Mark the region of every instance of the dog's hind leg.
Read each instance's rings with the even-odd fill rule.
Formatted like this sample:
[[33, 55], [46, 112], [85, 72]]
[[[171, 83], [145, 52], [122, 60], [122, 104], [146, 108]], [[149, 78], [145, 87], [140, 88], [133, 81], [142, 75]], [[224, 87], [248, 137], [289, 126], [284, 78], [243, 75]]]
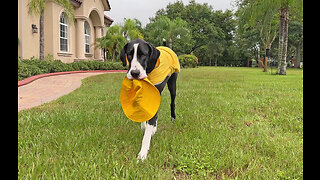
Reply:
[[143, 137], [141, 149], [138, 155], [138, 159], [145, 160], [147, 157], [148, 151], [150, 147], [151, 137], [156, 133], [157, 129], [157, 112], [154, 117], [148, 121], [149, 122], [145, 124], [145, 128], [144, 137]]
[[171, 118], [173, 122], [176, 118], [175, 109], [175, 105], [176, 89], [176, 85], [177, 75], [178, 75], [177, 73], [173, 73], [169, 79], [167, 83], [168, 84], [168, 88], [170, 92], [171, 100], [171, 105], [170, 103], [171, 109]]

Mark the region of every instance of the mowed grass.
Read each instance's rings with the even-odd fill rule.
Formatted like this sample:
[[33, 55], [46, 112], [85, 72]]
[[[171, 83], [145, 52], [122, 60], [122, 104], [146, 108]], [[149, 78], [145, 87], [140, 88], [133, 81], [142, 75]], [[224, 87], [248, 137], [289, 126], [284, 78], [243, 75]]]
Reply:
[[192, 69], [182, 69], [178, 77], [177, 86], [176, 111], [177, 119], [174, 123], [170, 120], [170, 96], [167, 88], [163, 91], [158, 122], [158, 132], [153, 136], [147, 160], [138, 164], [136, 158], [141, 146], [143, 133], [140, 129], [140, 124], [127, 119], [123, 113], [119, 100], [119, 93], [124, 73], [98, 75], [84, 79], [81, 87], [73, 92], [47, 104], [28, 110], [18, 112], [18, 179], [176, 179], [303, 179], [303, 70], [288, 69], [286, 76], [271, 75], [255, 68], [207, 67], [201, 67]]

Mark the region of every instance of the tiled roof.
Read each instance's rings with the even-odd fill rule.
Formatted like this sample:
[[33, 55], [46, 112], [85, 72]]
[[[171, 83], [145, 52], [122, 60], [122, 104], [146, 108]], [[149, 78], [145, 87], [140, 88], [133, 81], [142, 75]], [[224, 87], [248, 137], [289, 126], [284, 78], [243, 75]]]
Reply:
[[77, 7], [80, 7], [82, 3], [82, 1], [78, 0], [69, 0], [71, 4]]
[[111, 22], [115, 21], [109, 17], [108, 16], [104, 14], [104, 18]]

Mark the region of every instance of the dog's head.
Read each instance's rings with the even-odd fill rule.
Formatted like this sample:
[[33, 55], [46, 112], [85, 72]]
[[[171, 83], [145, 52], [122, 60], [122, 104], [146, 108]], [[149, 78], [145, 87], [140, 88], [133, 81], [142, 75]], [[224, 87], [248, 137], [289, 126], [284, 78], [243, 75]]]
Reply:
[[124, 46], [120, 53], [120, 58], [123, 62], [123, 66], [129, 65], [129, 69], [127, 73], [127, 78], [130, 79], [142, 79], [146, 78], [149, 73], [154, 69], [158, 59], [160, 55], [160, 51], [157, 49], [150, 43], [140, 39], [135, 39]]

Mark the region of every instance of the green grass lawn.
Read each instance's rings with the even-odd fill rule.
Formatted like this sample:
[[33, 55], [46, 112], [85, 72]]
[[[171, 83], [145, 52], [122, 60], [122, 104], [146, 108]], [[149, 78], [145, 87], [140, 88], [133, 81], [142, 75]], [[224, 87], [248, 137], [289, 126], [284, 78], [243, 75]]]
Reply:
[[182, 69], [178, 77], [177, 86], [176, 111], [177, 119], [173, 124], [170, 118], [170, 96], [167, 87], [162, 94], [162, 100], [159, 111], [158, 130], [152, 139], [148, 157], [144, 162], [137, 163], [136, 157], [140, 149], [143, 133], [140, 129], [140, 124], [127, 119], [122, 111], [119, 100], [119, 96], [123, 73], [100, 75], [84, 79], [81, 87], [73, 92], [47, 104], [29, 110], [19, 111], [18, 116], [18, 175], [19, 179], [171, 179], [203, 178], [208, 179], [303, 179], [303, 70], [288, 69], [286, 76], [271, 75], [256, 68], [201, 67], [192, 69]]

